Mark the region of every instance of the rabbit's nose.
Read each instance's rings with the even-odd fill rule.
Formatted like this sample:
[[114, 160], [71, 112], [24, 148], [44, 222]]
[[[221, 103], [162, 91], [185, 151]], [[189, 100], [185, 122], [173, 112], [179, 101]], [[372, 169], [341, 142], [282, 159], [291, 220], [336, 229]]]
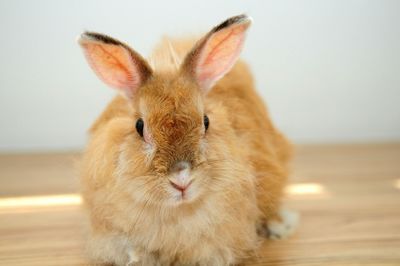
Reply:
[[186, 191], [185, 190], [189, 187], [192, 182], [191, 181], [185, 185], [181, 185], [177, 184], [170, 180], [170, 183], [172, 186], [173, 187], [177, 190], [181, 191], [182, 193]]
[[169, 180], [171, 184], [174, 188], [183, 192], [187, 187], [191, 184], [192, 180], [190, 176], [190, 165], [188, 162], [182, 161], [183, 162], [179, 162], [172, 167], [172, 172], [171, 176]]
[[191, 169], [190, 168], [190, 163], [186, 161], [181, 161], [173, 165], [172, 169], [171, 167], [172, 172], [181, 172], [187, 170]]

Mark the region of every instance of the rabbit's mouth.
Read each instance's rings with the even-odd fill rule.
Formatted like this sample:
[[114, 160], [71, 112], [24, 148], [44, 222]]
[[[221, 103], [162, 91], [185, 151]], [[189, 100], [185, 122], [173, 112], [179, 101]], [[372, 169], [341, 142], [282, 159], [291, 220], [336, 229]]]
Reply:
[[171, 191], [170, 191], [175, 202], [176, 203], [184, 203], [182, 202], [188, 203], [194, 199], [195, 195], [194, 187], [192, 186], [193, 180], [190, 180], [188, 184], [182, 185], [178, 184], [170, 180], [169, 182], [170, 184]]
[[174, 198], [181, 202], [182, 201], [190, 200], [193, 195], [193, 190], [191, 187], [193, 181], [193, 177], [191, 172], [191, 164], [186, 161], [181, 161], [177, 163], [172, 167], [172, 172], [169, 178], [169, 184], [173, 191]]
[[185, 185], [181, 185], [170, 180], [170, 182], [171, 186], [182, 193], [182, 195], [183, 197], [187, 188], [191, 185], [193, 180], [189, 181], [190, 182]]

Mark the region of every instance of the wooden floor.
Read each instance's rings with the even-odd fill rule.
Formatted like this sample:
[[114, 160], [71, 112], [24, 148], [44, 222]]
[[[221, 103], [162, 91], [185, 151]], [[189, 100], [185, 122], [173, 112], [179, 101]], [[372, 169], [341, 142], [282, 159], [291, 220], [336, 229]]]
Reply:
[[[320, 265], [400, 265], [400, 144], [384, 144], [378, 145], [310, 146], [299, 147], [293, 166], [293, 177], [287, 192], [287, 205], [301, 213], [301, 223], [295, 235], [287, 240], [266, 242], [255, 259], [246, 265], [301, 265], [305, 266]], [[84, 216], [80, 209], [74, 164], [79, 155], [69, 154], [49, 154], [45, 155], [0, 155], [0, 265], [85, 265], [84, 250], [84, 236], [82, 223]]]

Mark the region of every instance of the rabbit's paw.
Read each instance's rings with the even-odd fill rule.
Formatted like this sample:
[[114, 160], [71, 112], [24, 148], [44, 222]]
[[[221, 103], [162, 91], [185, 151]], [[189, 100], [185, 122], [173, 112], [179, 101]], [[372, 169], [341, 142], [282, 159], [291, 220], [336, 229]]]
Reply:
[[139, 265], [139, 259], [137, 254], [132, 250], [128, 251], [128, 263], [127, 261], [126, 266], [135, 266]]
[[296, 212], [282, 209], [279, 213], [280, 217], [280, 221], [276, 220], [272, 220], [263, 225], [261, 230], [260, 231], [261, 235], [262, 235], [269, 238], [270, 239], [282, 239], [286, 238], [292, 234], [297, 226], [299, 220], [299, 216]]

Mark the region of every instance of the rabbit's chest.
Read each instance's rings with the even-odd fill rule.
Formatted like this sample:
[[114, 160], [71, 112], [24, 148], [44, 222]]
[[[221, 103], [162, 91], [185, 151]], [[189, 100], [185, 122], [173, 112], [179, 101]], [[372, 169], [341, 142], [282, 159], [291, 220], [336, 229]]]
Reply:
[[186, 253], [189, 256], [194, 252], [207, 254], [212, 250], [218, 250], [220, 245], [229, 245], [228, 243], [224, 243], [225, 239], [229, 241], [230, 237], [228, 236], [229, 232], [224, 230], [225, 225], [228, 218], [221, 209], [215, 208], [210, 208], [204, 207], [197, 210], [190, 215], [183, 215], [173, 218], [166, 219], [161, 213], [154, 213], [150, 214], [138, 224], [130, 232], [130, 237], [133, 247], [139, 247], [147, 253], [152, 252], [166, 254], [181, 254], [178, 256], [185, 256]]

